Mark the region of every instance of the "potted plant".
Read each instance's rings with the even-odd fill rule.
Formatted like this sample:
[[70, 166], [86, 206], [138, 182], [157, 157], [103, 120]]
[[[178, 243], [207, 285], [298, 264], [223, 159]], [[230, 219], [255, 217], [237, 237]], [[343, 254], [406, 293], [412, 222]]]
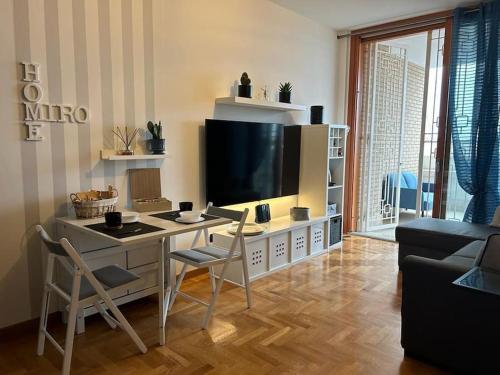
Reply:
[[147, 122], [147, 127], [153, 138], [149, 140], [149, 147], [153, 154], [164, 154], [165, 148], [165, 139], [162, 138], [162, 129], [161, 120], [157, 125], [151, 121]]
[[251, 84], [250, 86], [251, 81], [246, 72], [244, 72], [241, 77], [240, 80], [241, 84], [239, 85], [238, 86], [238, 96], [241, 97], [251, 98], [252, 88]]
[[279, 102], [286, 103], [291, 103], [291, 96], [292, 86], [290, 82], [285, 82], [287, 83], [280, 83], [279, 90]]

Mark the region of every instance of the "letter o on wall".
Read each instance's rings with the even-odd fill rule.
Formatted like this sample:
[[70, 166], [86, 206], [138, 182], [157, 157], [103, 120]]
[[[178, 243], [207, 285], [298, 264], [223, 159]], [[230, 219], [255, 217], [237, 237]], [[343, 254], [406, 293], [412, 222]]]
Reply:
[[41, 100], [43, 93], [42, 89], [40, 85], [34, 82], [33, 82], [26, 84], [23, 88], [23, 94], [24, 98], [30, 102], [37, 102]]
[[79, 123], [86, 123], [89, 117], [88, 110], [89, 109], [83, 106], [78, 106], [74, 111], [73, 116], [76, 122]]

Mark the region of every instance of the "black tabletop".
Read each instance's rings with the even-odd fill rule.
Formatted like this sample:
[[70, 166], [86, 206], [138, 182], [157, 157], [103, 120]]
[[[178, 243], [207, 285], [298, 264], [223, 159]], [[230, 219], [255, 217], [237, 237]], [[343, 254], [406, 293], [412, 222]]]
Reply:
[[87, 228], [94, 230], [98, 232], [103, 233], [109, 236], [120, 239], [150, 233], [165, 230], [162, 228], [140, 222], [134, 223], [127, 223], [122, 225], [124, 226], [120, 229], [111, 229], [107, 227], [105, 223], [101, 223], [89, 225], [86, 225]]
[[[196, 224], [194, 223], [185, 223], [177, 221], [175, 220], [180, 217], [179, 210], [176, 211], [168, 211], [150, 215], [150, 216], [166, 220], [173, 221], [174, 221], [180, 224], [188, 224], [186, 225], [192, 224]], [[200, 215], [206, 220], [204, 221], [214, 220], [219, 218], [220, 217], [204, 214]]]

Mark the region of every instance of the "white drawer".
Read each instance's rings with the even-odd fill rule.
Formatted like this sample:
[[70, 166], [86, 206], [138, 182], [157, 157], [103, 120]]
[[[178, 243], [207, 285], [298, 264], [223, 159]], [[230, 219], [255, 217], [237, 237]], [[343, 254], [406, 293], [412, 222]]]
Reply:
[[85, 258], [85, 261], [91, 270], [97, 269], [105, 266], [112, 265], [119, 265], [126, 269], [126, 256], [125, 252], [112, 253], [110, 254], [103, 251], [97, 256], [93, 256], [92, 258]]
[[129, 269], [157, 262], [158, 260], [159, 244], [154, 244], [139, 248], [135, 248], [127, 251], [128, 265]]
[[288, 236], [289, 238], [288, 232], [280, 235], [274, 236], [270, 238], [269, 247], [269, 269], [271, 270], [282, 266], [288, 264], [289, 245]]
[[294, 261], [301, 259], [307, 256], [308, 242], [308, 228], [301, 228], [296, 230], [292, 231], [291, 236], [291, 260]]
[[320, 252], [325, 249], [325, 237], [324, 224], [322, 223], [320, 224], [316, 224], [312, 226], [311, 227], [310, 240], [310, 244], [311, 252], [312, 254]]
[[79, 253], [84, 253], [116, 246], [118, 244], [110, 239], [109, 240], [93, 234], [91, 232], [87, 233], [83, 233], [77, 230], [76, 230], [65, 224], [58, 222], [56, 228], [57, 233], [56, 237], [60, 238], [63, 237], [67, 238]]
[[249, 276], [254, 277], [262, 274], [268, 271], [268, 243], [267, 239], [263, 239], [247, 244], [246, 248], [248, 269], [249, 269]]
[[157, 286], [158, 274], [157, 268], [156, 264], [152, 264], [134, 269], [130, 270], [135, 273], [142, 278], [136, 283], [133, 287], [128, 290], [129, 294]]

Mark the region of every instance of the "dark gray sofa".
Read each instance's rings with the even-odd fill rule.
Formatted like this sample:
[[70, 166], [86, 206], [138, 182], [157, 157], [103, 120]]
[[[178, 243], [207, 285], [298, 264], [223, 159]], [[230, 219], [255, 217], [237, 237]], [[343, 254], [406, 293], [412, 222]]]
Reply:
[[399, 244], [398, 263], [400, 267], [404, 258], [409, 255], [416, 255], [428, 258], [441, 260], [453, 254], [472, 242], [478, 240], [485, 241], [489, 235], [496, 233], [500, 233], [500, 229], [491, 227], [487, 225], [475, 224], [445, 220], [430, 218], [421, 218], [399, 225], [396, 229], [396, 240]]
[[397, 228], [396, 235], [399, 242], [399, 264], [403, 275], [402, 300], [402, 326], [401, 343], [407, 355], [431, 362], [452, 369], [457, 373], [500, 374], [500, 358], [498, 358], [500, 337], [500, 297], [455, 286], [452, 282], [472, 268], [477, 255], [481, 250], [488, 236], [500, 230], [486, 225], [471, 224], [424, 218], [408, 223]]

